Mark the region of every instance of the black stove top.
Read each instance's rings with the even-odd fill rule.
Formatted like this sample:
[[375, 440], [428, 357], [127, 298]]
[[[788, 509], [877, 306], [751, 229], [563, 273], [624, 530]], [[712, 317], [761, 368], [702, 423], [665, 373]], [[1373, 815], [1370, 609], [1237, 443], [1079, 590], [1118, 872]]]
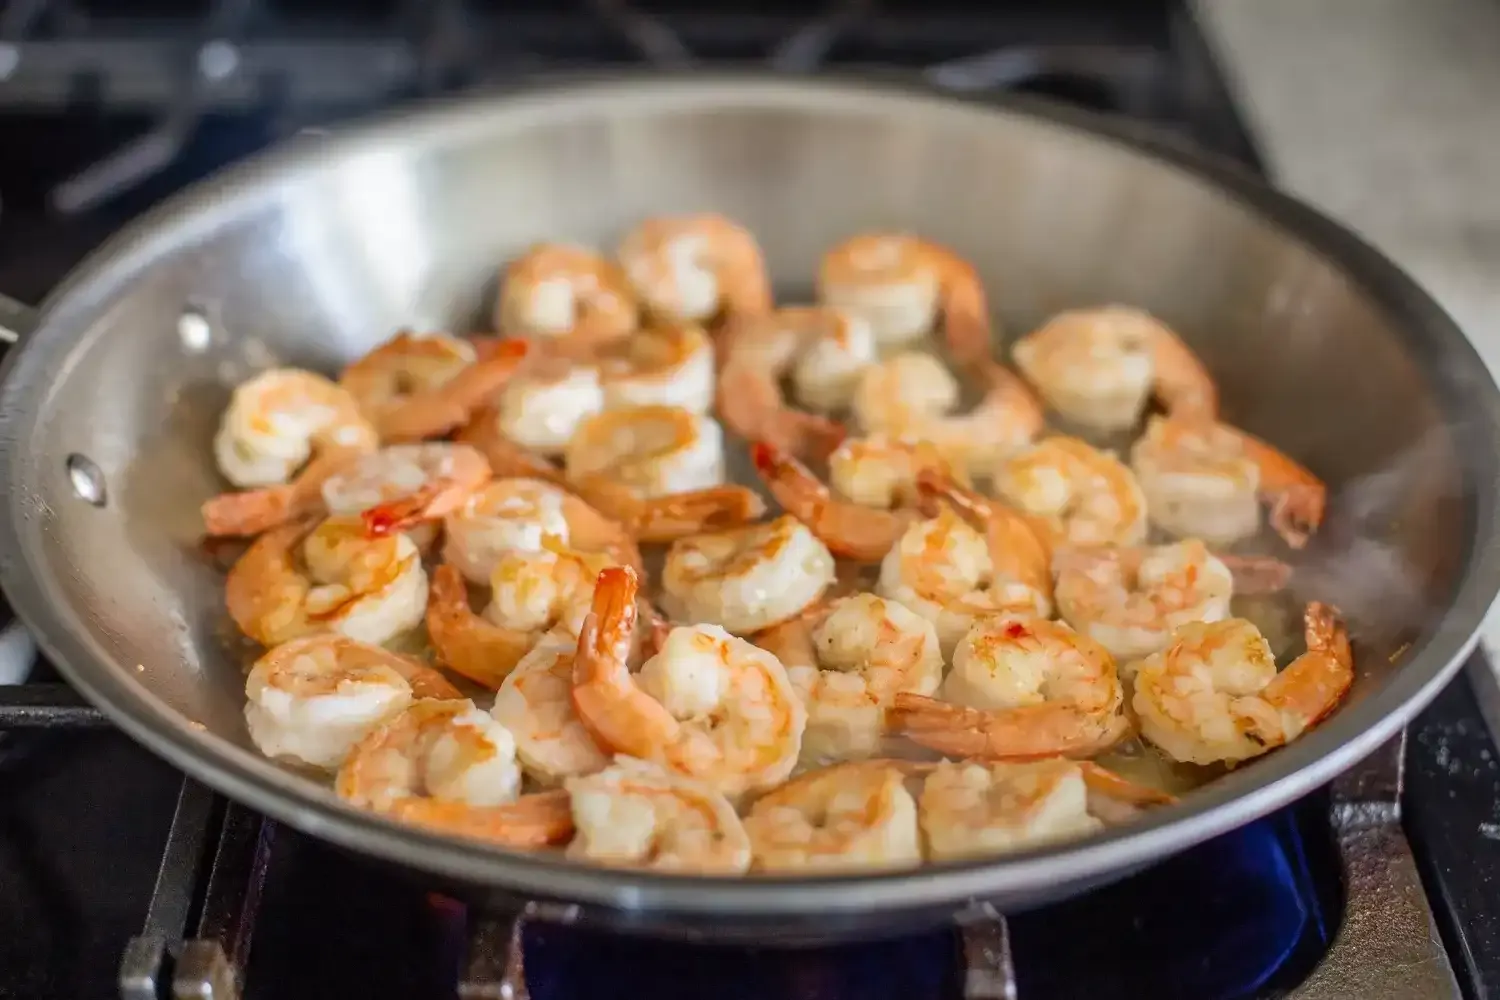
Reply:
[[[25, 684], [0, 690], [0, 997], [230, 997], [481, 997], [616, 997], [977, 997], [1062, 998], [1479, 997], [1500, 993], [1500, 760], [1479, 706], [1499, 703], [1488, 664], [1478, 659], [1398, 741], [1329, 790], [1074, 901], [1003, 918], [978, 903], [947, 928], [893, 941], [794, 951], [656, 943], [567, 926], [567, 910], [539, 908], [518, 915], [474, 913], [412, 879], [279, 826], [213, 795], [115, 733], [42, 662]], [[39, 299], [73, 263], [122, 223], [186, 183], [290, 134], [431, 92], [520, 81], [537, 72], [619, 65], [686, 71], [697, 65], [756, 63], [787, 71], [895, 66], [957, 91], [1024, 90], [1140, 121], [1260, 169], [1253, 146], [1191, 22], [1173, 3], [869, 2], [729, 4], [441, 0], [259, 0], [12, 0], [0, 10], [0, 288], [21, 298]]]

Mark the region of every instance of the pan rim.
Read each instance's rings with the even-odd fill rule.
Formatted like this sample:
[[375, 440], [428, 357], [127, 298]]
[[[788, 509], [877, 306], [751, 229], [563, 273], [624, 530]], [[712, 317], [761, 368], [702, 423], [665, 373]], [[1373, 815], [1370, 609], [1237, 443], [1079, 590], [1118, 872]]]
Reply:
[[[75, 269], [43, 305], [41, 325], [28, 343], [10, 352], [0, 378], [0, 489], [8, 498], [8, 517], [0, 519], [0, 581], [15, 610], [68, 681], [133, 738], [187, 774], [290, 826], [347, 848], [436, 874], [542, 898], [558, 898], [630, 911], [769, 918], [814, 912], [849, 915], [961, 905], [966, 899], [1041, 891], [1062, 882], [1097, 881], [1189, 847], [1278, 808], [1335, 776], [1389, 739], [1447, 683], [1478, 642], [1477, 631], [1500, 586], [1500, 549], [1485, 543], [1495, 536], [1500, 395], [1473, 346], [1443, 309], [1397, 266], [1341, 225], [1227, 162], [1144, 132], [1138, 125], [1014, 95], [957, 95], [912, 82], [833, 74], [809, 76], [746, 70], [679, 75], [624, 71], [534, 84], [510, 93], [483, 92], [395, 109], [310, 144], [291, 143], [248, 159], [179, 193], [117, 234]], [[1208, 184], [1335, 263], [1404, 333], [1486, 381], [1464, 393], [1484, 448], [1469, 442], [1472, 481], [1465, 511], [1474, 543], [1447, 612], [1379, 692], [1291, 745], [1139, 821], [1081, 841], [983, 861], [928, 866], [914, 872], [821, 877], [736, 879], [670, 876], [602, 868], [508, 852], [423, 832], [344, 805], [325, 790], [211, 734], [198, 732], [144, 688], [135, 686], [74, 629], [32, 550], [41, 540], [41, 529], [21, 531], [22, 483], [15, 475], [49, 388], [16, 375], [45, 353], [72, 350], [55, 318], [81, 306], [85, 291], [126, 273], [163, 241], [175, 243], [287, 182], [298, 166], [323, 157], [352, 155], [412, 130], [462, 128], [468, 116], [555, 110], [559, 102], [597, 108], [601, 102], [669, 101], [683, 108], [721, 101], [776, 106], [790, 100], [921, 105], [994, 117], [1020, 117], [1128, 150]]]

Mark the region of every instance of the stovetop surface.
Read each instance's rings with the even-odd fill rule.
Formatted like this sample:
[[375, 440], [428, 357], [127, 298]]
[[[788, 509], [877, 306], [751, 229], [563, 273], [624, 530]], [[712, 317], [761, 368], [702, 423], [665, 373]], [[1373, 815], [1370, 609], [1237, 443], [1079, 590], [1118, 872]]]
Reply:
[[[190, 181], [306, 126], [337, 121], [421, 93], [520, 79], [536, 69], [758, 62], [801, 71], [824, 66], [901, 65], [955, 89], [1022, 89], [1160, 125], [1256, 167], [1255, 152], [1182, 13], [1168, 3], [1006, 3], [981, 9], [955, 3], [835, 3], [816, 10], [784, 1], [706, 9], [692, 3], [515, 3], [285, 2], [13, 3], [0, 7], [0, 47], [21, 40], [21, 72], [0, 86], [0, 289], [38, 300], [79, 258], [125, 221]], [[1285, 995], [1306, 977], [1343, 925], [1343, 905], [1326, 793], [1318, 795], [1083, 898], [1009, 918], [1019, 998], [1261, 998]], [[0, 997], [102, 997], [116, 995], [121, 952], [146, 921], [158, 876], [173, 891], [163, 859], [176, 811], [191, 797], [178, 773], [113, 731], [93, 728], [0, 731]], [[412, 879], [289, 830], [273, 829], [246, 976], [248, 997], [451, 997], [471, 914]], [[536, 998], [673, 997], [955, 997], [964, 992], [957, 934], [948, 928], [893, 941], [794, 952], [671, 944], [532, 923], [526, 930], [527, 983]], [[1500, 990], [1500, 914], [1492, 887], [1500, 869], [1500, 764], [1467, 684], [1460, 680], [1415, 725], [1407, 748], [1406, 823], [1442, 934], [1467, 996]], [[181, 109], [145, 75], [123, 88], [120, 66], [103, 62], [58, 100], [34, 64], [69, 55], [60, 48], [78, 37], [151, 46], [174, 52], [204, 42], [192, 19], [212, 8], [244, 65], [260, 66], [255, 93], [204, 90], [170, 162], [77, 201], [58, 197], [59, 187]], [[374, 73], [351, 84], [308, 72], [286, 40], [309, 46], [367, 46]], [[32, 682], [56, 682], [44, 665]]]

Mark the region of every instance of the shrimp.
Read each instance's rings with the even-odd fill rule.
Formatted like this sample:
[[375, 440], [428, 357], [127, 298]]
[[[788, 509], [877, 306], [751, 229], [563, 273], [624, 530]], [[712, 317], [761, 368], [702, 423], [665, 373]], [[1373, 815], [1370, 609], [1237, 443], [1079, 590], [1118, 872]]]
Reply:
[[703, 875], [731, 875], [745, 873], [751, 862], [751, 845], [739, 817], [726, 797], [711, 785], [675, 774], [647, 761], [620, 756], [609, 769], [583, 777], [568, 778], [565, 785], [571, 800], [577, 835], [567, 852], [572, 856], [617, 866]]
[[458, 507], [490, 478], [490, 467], [481, 453], [467, 446], [444, 443], [394, 445], [363, 457], [323, 482], [322, 501], [329, 513], [337, 517], [360, 517], [374, 536], [412, 528], [424, 521], [436, 520]]
[[604, 392], [598, 366], [555, 357], [539, 356], [535, 363], [509, 382], [500, 393], [494, 425], [500, 435], [524, 449], [545, 456], [561, 454], [582, 422], [604, 409]]
[[1289, 743], [1333, 711], [1353, 683], [1353, 659], [1346, 627], [1333, 607], [1312, 601], [1305, 608], [1304, 629], [1307, 650], [1278, 674], [1269, 645], [1254, 624], [1239, 618], [1179, 625], [1166, 648], [1135, 664], [1133, 706], [1139, 718], [1142, 735], [1174, 760], [1202, 764], [1243, 761]]
[[594, 773], [608, 766], [609, 760], [580, 720], [572, 705], [572, 676], [577, 649], [577, 637], [565, 629], [556, 629], [543, 635], [505, 677], [495, 697], [490, 714], [515, 737], [517, 756], [526, 774], [540, 784], [553, 786], [572, 776]]
[[662, 572], [663, 601], [678, 620], [716, 622], [734, 634], [751, 634], [797, 615], [817, 600], [835, 580], [834, 557], [816, 535], [794, 518], [785, 516], [770, 522], [692, 536], [673, 543], [666, 555]]
[[903, 433], [930, 442], [956, 465], [960, 466], [973, 476], [991, 476], [999, 463], [1031, 443], [1043, 429], [1044, 412], [1041, 403], [1023, 381], [1008, 369], [996, 362], [981, 360], [970, 369], [985, 387], [985, 394], [974, 408], [963, 414], [920, 418], [904, 426]]
[[880, 232], [857, 235], [824, 253], [817, 280], [820, 300], [828, 305], [844, 308], [868, 320], [880, 345], [904, 344], [922, 337], [932, 329], [941, 311], [948, 349], [962, 365], [991, 355], [993, 334], [984, 288], [975, 269], [952, 250], [910, 234]]
[[1122, 739], [1130, 728], [1124, 713], [1124, 695], [1114, 660], [1102, 646], [1065, 625], [1043, 619], [997, 617], [977, 622], [957, 645], [951, 671], [940, 690], [942, 701], [907, 693], [895, 695], [891, 726], [917, 743], [950, 756], [1011, 760], [1056, 756], [1093, 756]]
[[318, 632], [332, 632], [379, 645], [415, 628], [422, 620], [428, 594], [427, 579], [416, 544], [403, 534], [371, 539], [359, 519], [329, 518], [310, 530], [303, 522], [280, 526], [260, 536], [230, 569], [225, 586], [225, 599], [231, 617], [244, 634], [267, 647]]
[[637, 329], [640, 308], [621, 268], [595, 251], [569, 245], [541, 243], [533, 246], [506, 267], [493, 320], [496, 330], [507, 334], [573, 343], [586, 350], [627, 336]]
[[714, 213], [647, 219], [624, 237], [617, 254], [629, 280], [649, 312], [667, 322], [705, 322], [721, 315], [729, 319], [765, 313], [773, 306], [770, 280], [759, 246], [748, 230]]
[[924, 469], [934, 469], [965, 485], [969, 484], [966, 468], [962, 462], [956, 463], [937, 445], [928, 440], [879, 434], [867, 437], [846, 439], [829, 458], [829, 484], [835, 492], [857, 505], [886, 510], [915, 506], [919, 500], [918, 475]]
[[359, 741], [385, 721], [408, 707], [415, 698], [458, 698], [461, 694], [438, 671], [416, 660], [342, 636], [320, 635], [284, 642], [262, 655], [253, 665], [246, 680], [245, 718], [249, 735], [258, 749], [270, 758], [326, 770], [335, 770]]
[[546, 481], [523, 478], [495, 479], [468, 497], [461, 508], [445, 516], [443, 558], [474, 584], [487, 584], [497, 563], [508, 552], [541, 550], [546, 535], [583, 551], [603, 551], [620, 563], [640, 568], [641, 560], [638, 549], [624, 526], [602, 514], [580, 498]]
[[567, 795], [554, 792], [518, 798], [520, 775], [511, 734], [466, 699], [417, 701], [363, 739], [352, 751], [339, 770], [334, 787], [340, 798], [352, 804], [445, 833], [510, 847], [540, 847], [568, 841], [574, 831]]
[[1132, 472], [1112, 455], [1073, 437], [1049, 437], [1000, 462], [993, 473], [993, 485], [1002, 498], [1048, 525], [1054, 541], [1082, 547], [1096, 545], [1134, 545], [1144, 540], [1147, 525], [1145, 498]]
[[928, 696], [937, 690], [945, 665], [931, 624], [904, 606], [869, 594], [859, 594], [818, 607], [813, 611], [754, 635], [752, 642], [779, 658], [809, 714], [802, 746], [803, 760], [814, 763], [871, 756], [878, 751], [885, 732], [886, 710], [897, 692], [905, 691]]
[[585, 621], [574, 665], [573, 707], [598, 744], [612, 751], [651, 760], [680, 775], [705, 782], [731, 798], [775, 786], [787, 778], [797, 761], [807, 715], [777, 658], [711, 624], [672, 628], [659, 652], [643, 665], [638, 675], [630, 674], [626, 659], [636, 623], [636, 573], [621, 566], [603, 571], [597, 584], [592, 611]]
[[650, 405], [677, 407], [699, 414], [707, 413], [712, 407], [715, 393], [716, 362], [713, 344], [701, 328], [693, 324], [679, 323], [644, 329], [622, 342], [621, 349], [605, 352], [599, 356], [604, 408], [611, 409]]
[[1067, 420], [1098, 431], [1118, 431], [1135, 425], [1149, 397], [1154, 394], [1168, 412], [1176, 416], [1215, 419], [1218, 392], [1208, 371], [1180, 338], [1160, 321], [1140, 310], [1115, 306], [1098, 309], [1065, 311], [1013, 345], [1013, 356], [1021, 372], [1037, 387], [1049, 405]]
[[872, 760], [841, 764], [805, 774], [758, 798], [743, 823], [754, 854], [754, 869], [767, 872], [833, 872], [857, 869], [911, 867], [922, 863], [917, 803], [906, 787], [906, 767], [895, 761]]
[[480, 452], [488, 461], [495, 476], [501, 478], [521, 478], [538, 479], [560, 485], [566, 482], [561, 469], [548, 458], [531, 450], [507, 437], [500, 429], [500, 409], [492, 404], [477, 411], [471, 419], [454, 437], [455, 443], [465, 444]]
[[1145, 807], [1172, 804], [1176, 799], [1160, 791], [1135, 784], [1091, 762], [1052, 759], [1026, 763], [942, 762], [926, 779], [917, 805], [930, 860], [941, 861], [991, 856], [1089, 835], [1104, 828], [1106, 821], [1118, 821]]
[[1049, 550], [1030, 520], [1004, 505], [988, 499], [929, 469], [918, 474], [918, 488], [927, 499], [943, 498], [948, 502], [932, 518], [912, 523], [882, 560], [877, 590], [885, 597], [898, 601], [933, 624], [944, 655], [948, 655], [977, 620], [998, 614], [1049, 616], [1053, 607]]
[[1228, 617], [1235, 582], [1230, 568], [1197, 539], [1143, 549], [1103, 548], [1060, 553], [1056, 565], [1055, 593], [1059, 615], [1083, 635], [1088, 635], [1121, 660], [1135, 660], [1165, 647], [1176, 627], [1189, 621], [1214, 622]]
[[414, 441], [447, 434], [464, 423], [517, 372], [528, 350], [525, 341], [507, 341], [479, 357], [470, 343], [444, 335], [417, 336], [405, 330], [346, 368], [339, 383], [353, 395], [386, 442]]
[[883, 510], [835, 498], [829, 489], [800, 462], [767, 442], [754, 442], [751, 447], [751, 457], [757, 473], [775, 498], [788, 513], [802, 523], [827, 551], [863, 562], [878, 562], [890, 551], [913, 518], [913, 512], [906, 510]]
[[1228, 545], [1256, 534], [1260, 521], [1258, 499], [1270, 504], [1272, 526], [1292, 548], [1300, 549], [1321, 523], [1326, 503], [1326, 487], [1316, 476], [1278, 450], [1244, 432], [1213, 421], [1153, 416], [1131, 451], [1131, 462], [1145, 496], [1152, 521], [1164, 530], [1180, 537], [1199, 537], [1213, 544]]
[[644, 500], [721, 485], [725, 479], [723, 431], [711, 418], [677, 407], [652, 405], [606, 411], [582, 421], [567, 446], [564, 459], [568, 480], [581, 487], [596, 478], [609, 480], [628, 487]]
[[821, 458], [842, 439], [843, 427], [825, 417], [793, 408], [784, 400], [779, 382], [789, 368], [794, 369], [799, 396], [814, 409], [830, 412], [848, 404], [861, 371], [876, 360], [873, 340], [867, 324], [835, 309], [795, 306], [738, 324], [719, 384], [718, 409], [725, 423], [744, 438], [766, 440], [795, 455]]
[[216, 495], [202, 505], [201, 514], [209, 536], [250, 536], [320, 510], [319, 492], [324, 481], [362, 454], [376, 450], [379, 443], [377, 429], [363, 416], [355, 399], [338, 385], [314, 373], [286, 368], [266, 371], [235, 388], [213, 443], [217, 464], [230, 483], [247, 490]]
[[906, 350], [864, 369], [851, 398], [851, 410], [856, 421], [866, 433], [888, 432], [905, 433], [952, 412], [959, 403], [960, 385], [951, 372], [934, 355]]

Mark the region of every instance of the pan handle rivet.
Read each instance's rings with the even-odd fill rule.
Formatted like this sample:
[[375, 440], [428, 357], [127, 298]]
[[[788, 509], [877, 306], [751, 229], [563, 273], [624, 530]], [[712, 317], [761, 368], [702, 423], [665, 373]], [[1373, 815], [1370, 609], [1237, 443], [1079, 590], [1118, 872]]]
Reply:
[[209, 347], [212, 340], [212, 327], [204, 312], [195, 308], [187, 308], [180, 316], [178, 322], [178, 332], [183, 347], [191, 353], [201, 353]]
[[104, 475], [97, 465], [88, 457], [78, 453], [72, 453], [67, 456], [65, 463], [72, 490], [77, 497], [96, 507], [104, 507], [108, 501]]

